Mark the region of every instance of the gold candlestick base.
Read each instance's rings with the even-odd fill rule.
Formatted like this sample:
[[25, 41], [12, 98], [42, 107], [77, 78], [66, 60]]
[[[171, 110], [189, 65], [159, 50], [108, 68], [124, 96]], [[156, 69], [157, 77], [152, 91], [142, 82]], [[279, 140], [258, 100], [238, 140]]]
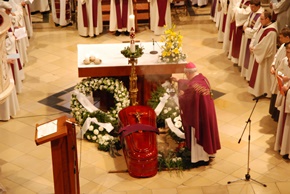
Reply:
[[137, 59], [135, 58], [129, 58], [129, 59], [128, 63], [131, 64], [131, 73], [129, 78], [130, 82], [129, 90], [130, 94], [130, 104], [134, 106], [134, 105], [138, 105], [137, 98], [138, 89], [137, 86], [137, 77], [135, 68], [135, 64], [137, 64]]

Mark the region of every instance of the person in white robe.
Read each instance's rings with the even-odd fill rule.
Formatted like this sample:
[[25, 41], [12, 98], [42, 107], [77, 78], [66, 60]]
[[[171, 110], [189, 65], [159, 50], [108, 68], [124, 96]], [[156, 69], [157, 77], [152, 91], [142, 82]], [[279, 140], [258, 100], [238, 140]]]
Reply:
[[86, 37], [88, 36], [93, 37], [98, 35], [103, 32], [103, 26], [102, 11], [102, 7], [101, 0], [78, 0], [78, 23], [77, 21], [79, 35], [82, 36]]
[[275, 105], [277, 100], [277, 96], [279, 96], [278, 99], [281, 99], [280, 95], [282, 94], [278, 91], [278, 87], [277, 76], [282, 73], [279, 69], [279, 67], [281, 64], [282, 59], [286, 57], [286, 46], [290, 41], [290, 28], [286, 27], [281, 30], [279, 34], [279, 40], [281, 45], [277, 51], [274, 57], [274, 60], [273, 60], [270, 72], [273, 76], [273, 80], [271, 88], [271, 92], [272, 92], [270, 104], [269, 108], [269, 112], [274, 121], [278, 121], [279, 115], [279, 111], [276, 107]]
[[126, 36], [129, 36], [130, 34], [129, 32], [131, 29], [132, 26], [135, 30], [135, 22], [130, 21], [130, 17], [129, 16], [134, 14], [133, 9], [133, 1], [131, 0], [111, 0], [110, 7], [110, 14], [109, 31], [114, 32], [115, 32], [115, 35], [118, 36], [123, 32]]
[[72, 12], [72, 8], [71, 1], [69, 0], [51, 0], [51, 14], [54, 22], [56, 26], [62, 26], [64, 27], [72, 24], [71, 17]]
[[206, 7], [207, 3], [208, 5], [208, 0], [191, 0], [193, 6], [194, 4], [195, 7], [199, 7], [202, 8]]
[[33, 12], [46, 12], [50, 11], [49, 0], [34, 0], [31, 5], [30, 8], [32, 13]]
[[170, 6], [171, 0], [148, 0], [149, 3], [150, 1], [150, 28], [154, 33], [156, 35], [162, 35], [167, 28], [171, 28], [172, 27], [171, 14], [171, 10]]
[[273, 3], [271, 0], [270, 5], [270, 6], [273, 10], [276, 15], [277, 13], [277, 26], [279, 31], [285, 27], [286, 27], [286, 24], [289, 28], [290, 24], [290, 1], [288, 0], [281, 0]]
[[[10, 120], [11, 117], [15, 116], [20, 109], [18, 99], [15, 88], [13, 88], [11, 93], [1, 105], [0, 103], [0, 121], [6, 121]], [[12, 63], [14, 63], [13, 60], [9, 60], [11, 59], [7, 60], [8, 66], [8, 76], [10, 80], [14, 85], [14, 82], [11, 67]]]
[[29, 0], [14, 0], [14, 1], [22, 6], [23, 14], [23, 18], [24, 22], [23, 25], [26, 29], [27, 34], [30, 39], [33, 35], [33, 29], [31, 15], [31, 11], [30, 7], [31, 5], [31, 1]]
[[260, 14], [264, 12], [264, 8], [261, 5], [260, 1], [251, 0], [250, 2], [250, 6], [251, 12], [249, 16], [243, 26], [244, 34], [243, 32], [242, 39], [240, 49], [238, 64], [241, 66], [241, 76], [246, 78], [247, 81], [249, 81], [250, 74], [251, 70], [251, 67], [249, 67], [250, 58], [251, 58], [249, 47], [252, 38], [261, 25], [260, 20]]
[[222, 43], [224, 39], [224, 35], [225, 31], [226, 22], [228, 7], [228, 1], [226, 0], [219, 0], [218, 11], [219, 9], [219, 15], [220, 17], [217, 22], [218, 32], [217, 41], [220, 43]]
[[241, 43], [243, 31], [243, 26], [249, 16], [249, 15], [251, 12], [250, 6], [249, 5], [250, 1], [248, 0], [241, 0], [237, 2], [237, 3], [233, 8], [233, 14], [234, 12], [233, 19], [233, 27], [234, 29], [232, 35], [232, 40], [230, 46], [230, 48], [229, 57], [234, 64], [238, 64], [239, 55], [241, 46]]
[[23, 34], [19, 36], [16, 36], [16, 49], [20, 56], [20, 61], [22, 66], [23, 66], [28, 63], [28, 58], [27, 49], [29, 46], [29, 42], [25, 25], [25, 19], [24, 17], [22, 4], [21, 2], [17, 2], [17, 0], [9, 0], [10, 5], [11, 3], [12, 9], [12, 14], [10, 14], [11, 19], [13, 27], [12, 30], [15, 36], [16, 32], [14, 32], [21, 29], [23, 30]]
[[274, 58], [276, 52], [277, 38], [277, 27], [275, 21], [273, 24], [271, 21], [271, 12], [265, 11], [261, 14], [260, 19], [262, 26], [255, 34], [251, 41], [250, 46], [250, 50], [252, 53], [254, 60], [250, 61], [253, 65], [252, 71], [249, 83], [248, 92], [255, 96], [259, 96], [267, 92], [267, 97], [270, 98], [271, 96], [271, 87], [273, 79], [269, 71]]
[[289, 93], [290, 84], [289, 79], [290, 81], [290, 44], [288, 44], [286, 48], [286, 56], [282, 61], [280, 68], [284, 75], [283, 76], [284, 83], [281, 89], [285, 94], [282, 100], [282, 104], [278, 106], [280, 111], [280, 115], [279, 118], [278, 123], [275, 140], [274, 149], [275, 151], [279, 151], [282, 156], [286, 156], [286, 158], [290, 159], [290, 143], [289, 145], [290, 139], [290, 91]]

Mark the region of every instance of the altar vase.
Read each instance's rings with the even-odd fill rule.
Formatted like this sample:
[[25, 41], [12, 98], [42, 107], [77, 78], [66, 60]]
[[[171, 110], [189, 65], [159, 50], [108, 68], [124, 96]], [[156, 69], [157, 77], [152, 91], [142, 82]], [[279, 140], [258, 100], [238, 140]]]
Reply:
[[171, 12], [170, 3], [173, 1], [169, 0], [148, 0], [148, 1], [150, 4], [150, 28], [154, 33], [154, 35], [162, 35], [166, 29], [167, 28], [171, 28], [172, 24], [171, 17]]
[[78, 32], [80, 36], [84, 36], [85, 37], [89, 36], [92, 37], [96, 36], [103, 32], [103, 26], [102, 11], [102, 7], [101, 0], [78, 0], [78, 27]]

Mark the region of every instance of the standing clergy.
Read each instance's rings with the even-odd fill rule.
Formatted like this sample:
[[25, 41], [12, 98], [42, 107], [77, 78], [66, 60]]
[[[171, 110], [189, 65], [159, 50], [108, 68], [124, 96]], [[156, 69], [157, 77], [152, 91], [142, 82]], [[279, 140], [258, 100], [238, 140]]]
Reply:
[[246, 21], [251, 11], [250, 7], [249, 6], [250, 1], [248, 0], [240, 0], [236, 6], [234, 6], [233, 11], [234, 15], [233, 16], [233, 26], [232, 39], [230, 49], [229, 57], [234, 64], [238, 64], [239, 55], [240, 51], [241, 43], [243, 32], [243, 25]]
[[290, 139], [290, 91], [289, 93], [290, 84], [289, 79], [290, 81], [290, 44], [288, 44], [286, 48], [286, 56], [282, 61], [280, 68], [284, 75], [283, 76], [284, 83], [281, 89], [283, 90], [284, 94], [282, 101], [282, 104], [279, 106], [280, 114], [277, 127], [276, 138], [274, 148], [275, 151], [279, 151], [281, 155], [286, 156], [290, 159], [290, 143], [289, 145]]
[[252, 72], [250, 78], [248, 91], [255, 96], [258, 96], [267, 93], [267, 97], [271, 97], [271, 86], [273, 79], [269, 71], [274, 58], [276, 52], [277, 28], [276, 23], [271, 23], [271, 12], [266, 11], [260, 15], [260, 20], [262, 25], [260, 29], [259, 29], [251, 40], [250, 49], [253, 54], [253, 60], [249, 62], [252, 63]]
[[99, 35], [103, 30], [102, 9], [101, 0], [78, 0], [78, 27], [78, 31], [80, 36], [84, 36], [84, 37], [88, 36], [93, 37]]
[[54, 22], [56, 26], [66, 26], [71, 25], [71, 1], [69, 0], [51, 0], [51, 7], [52, 17]]
[[264, 12], [264, 8], [261, 7], [261, 3], [260, 0], [250, 0], [250, 4], [249, 6], [251, 10], [251, 12], [243, 26], [244, 34], [243, 32], [242, 38], [239, 56], [238, 64], [240, 64], [241, 68], [241, 76], [245, 77], [247, 81], [249, 81], [251, 73], [251, 67], [249, 67], [249, 63], [251, 55], [250, 53], [249, 46], [252, 38], [261, 25], [260, 20], [260, 14]]
[[277, 14], [277, 25], [279, 32], [282, 29], [287, 26], [290, 26], [290, 1], [288, 0], [281, 0], [274, 3], [271, 0], [270, 4], [270, 8], [271, 6], [275, 14]]
[[[290, 28], [286, 27], [287, 28], [283, 28], [279, 33], [279, 40], [281, 45], [276, 53], [273, 61], [272, 64], [270, 72], [273, 76], [274, 77], [274, 81], [272, 82], [271, 91], [272, 92], [270, 104], [269, 108], [269, 112], [272, 117], [275, 121], [278, 121], [279, 115], [279, 110], [275, 107], [276, 101], [282, 100], [281, 99], [281, 94], [278, 90], [278, 85], [276, 77], [282, 72], [280, 69], [281, 62], [286, 56], [286, 46], [290, 41]], [[277, 97], [278, 95], [278, 99]]]
[[[196, 163], [201, 161], [208, 162], [210, 157], [215, 155], [217, 151], [221, 148], [219, 137], [218, 128], [215, 109], [214, 102], [212, 97], [211, 88], [208, 80], [205, 76], [198, 72], [196, 67], [193, 63], [189, 62], [185, 67], [184, 71], [187, 79], [182, 79], [178, 80], [179, 97], [180, 113], [185, 133], [185, 139], [187, 148], [191, 150], [191, 162]], [[174, 77], [173, 80], [177, 80]]]
[[115, 31], [115, 35], [118, 36], [119, 36], [123, 31], [126, 36], [129, 36], [130, 33], [129, 32], [131, 27], [135, 28], [135, 24], [133, 23], [132, 25], [131, 22], [129, 20], [129, 16], [133, 14], [133, 4], [132, 0], [111, 0], [110, 7], [110, 14], [109, 31]]
[[154, 33], [155, 35], [159, 35], [163, 34], [165, 30], [165, 25], [167, 28], [171, 28], [172, 23], [171, 20], [171, 10], [170, 6], [171, 0], [148, 0], [149, 3], [150, 1], [150, 28]]

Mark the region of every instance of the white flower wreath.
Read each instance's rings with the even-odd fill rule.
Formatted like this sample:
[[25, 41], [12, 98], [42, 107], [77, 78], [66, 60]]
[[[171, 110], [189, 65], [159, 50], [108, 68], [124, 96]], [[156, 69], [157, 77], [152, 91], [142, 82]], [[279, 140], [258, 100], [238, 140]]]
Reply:
[[[72, 114], [76, 121], [80, 126], [83, 126], [86, 120], [89, 119], [96, 118], [96, 121], [89, 124], [84, 135], [84, 138], [90, 141], [98, 143], [98, 149], [105, 151], [110, 151], [111, 146], [115, 146], [120, 143], [118, 137], [117, 131], [118, 119], [118, 115], [119, 111], [126, 107], [130, 105], [129, 94], [127, 88], [123, 84], [123, 82], [113, 78], [106, 78], [88, 78], [84, 79], [76, 85], [75, 89], [77, 92], [72, 95], [70, 107], [71, 107]], [[110, 93], [112, 93], [115, 101], [115, 107], [112, 107], [110, 111], [105, 112], [95, 107], [91, 108], [86, 108], [86, 106], [82, 104], [78, 98], [76, 93], [82, 93], [88, 98], [93, 92], [99, 90], [105, 90]], [[106, 123], [111, 123], [115, 130], [104, 130], [104, 127], [101, 125], [106, 125]], [[86, 103], [88, 100], [86, 98]]]
[[169, 130], [168, 132], [171, 137], [177, 142], [178, 142], [184, 141], [185, 137], [184, 134], [184, 130], [182, 124], [177, 94], [177, 85], [173, 85], [167, 81], [159, 87], [158, 87], [156, 91], [152, 93], [152, 96], [148, 104], [153, 108], [154, 108], [157, 115], [157, 122], [166, 124], [168, 126]]

